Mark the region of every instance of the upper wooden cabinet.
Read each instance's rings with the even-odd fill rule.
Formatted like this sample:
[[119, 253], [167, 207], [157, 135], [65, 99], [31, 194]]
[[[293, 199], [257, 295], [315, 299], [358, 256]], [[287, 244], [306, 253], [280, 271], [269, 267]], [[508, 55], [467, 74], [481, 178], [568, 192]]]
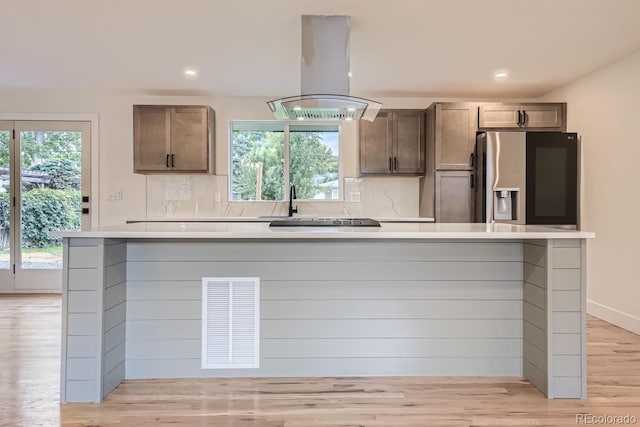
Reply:
[[536, 130], [566, 131], [566, 103], [528, 103], [518, 104], [491, 103], [487, 104], [480, 104], [479, 109], [479, 129], [497, 129], [524, 128], [528, 130]]
[[385, 175], [389, 174], [422, 175], [425, 170], [425, 157], [424, 153], [425, 141], [425, 117], [424, 110], [381, 110], [373, 122], [361, 120], [359, 127], [360, 175]]
[[472, 160], [475, 147], [477, 124], [477, 104], [469, 103], [435, 103], [430, 106], [428, 110], [427, 140], [428, 156], [432, 155], [435, 163], [434, 170], [469, 170], [473, 168]]
[[172, 172], [177, 173], [206, 173], [213, 172], [213, 142], [215, 131], [214, 124], [215, 120], [214, 111], [208, 106], [172, 106], [150, 105], [133, 105], [134, 129], [134, 172], [147, 174]]

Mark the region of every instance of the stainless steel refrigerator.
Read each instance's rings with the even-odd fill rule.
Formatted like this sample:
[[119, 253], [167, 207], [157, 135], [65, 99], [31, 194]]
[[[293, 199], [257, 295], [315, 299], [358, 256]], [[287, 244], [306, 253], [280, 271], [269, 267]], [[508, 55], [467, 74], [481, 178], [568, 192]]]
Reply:
[[518, 224], [533, 224], [577, 227], [578, 221], [579, 186], [579, 141], [576, 133], [550, 132], [486, 132], [477, 135], [475, 157], [476, 163], [475, 222], [500, 222]]

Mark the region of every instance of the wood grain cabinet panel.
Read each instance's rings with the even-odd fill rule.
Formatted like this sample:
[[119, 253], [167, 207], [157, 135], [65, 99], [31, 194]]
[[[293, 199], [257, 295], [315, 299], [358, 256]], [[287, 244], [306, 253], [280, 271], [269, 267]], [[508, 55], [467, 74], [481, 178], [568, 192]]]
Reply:
[[468, 223], [473, 222], [473, 198], [474, 194], [472, 185], [473, 175], [471, 171], [437, 171], [435, 175], [435, 218], [436, 222], [455, 223]]
[[392, 128], [393, 124], [393, 117], [391, 112], [387, 110], [381, 110], [373, 121], [368, 121], [360, 120], [360, 127], [359, 146], [360, 154], [360, 170], [361, 174], [388, 174], [392, 173], [393, 134]]
[[394, 172], [401, 174], [424, 174], [425, 168], [424, 148], [425, 134], [425, 118], [423, 110], [399, 110], [394, 113], [393, 125], [395, 146], [394, 147]]
[[516, 129], [535, 130], [566, 131], [566, 103], [488, 103], [479, 105], [479, 122], [478, 124], [480, 129]]
[[134, 172], [149, 171], [165, 171], [167, 168], [166, 156], [170, 153], [170, 145], [171, 133], [170, 122], [171, 110], [165, 107], [147, 106], [134, 106]]
[[447, 170], [458, 169], [469, 170], [473, 168], [471, 160], [475, 145], [477, 126], [477, 105], [468, 103], [439, 103], [433, 105], [435, 116], [435, 128], [429, 131], [433, 132], [435, 156], [435, 170]]
[[211, 107], [205, 106], [164, 106], [134, 105], [133, 111], [134, 121], [134, 172], [146, 174], [155, 173], [206, 173], [213, 172], [213, 142], [215, 131], [214, 122], [215, 114]]
[[360, 120], [360, 129], [359, 145], [360, 157], [360, 175], [423, 175], [425, 168], [424, 146], [425, 148], [424, 110], [381, 110], [373, 122]]

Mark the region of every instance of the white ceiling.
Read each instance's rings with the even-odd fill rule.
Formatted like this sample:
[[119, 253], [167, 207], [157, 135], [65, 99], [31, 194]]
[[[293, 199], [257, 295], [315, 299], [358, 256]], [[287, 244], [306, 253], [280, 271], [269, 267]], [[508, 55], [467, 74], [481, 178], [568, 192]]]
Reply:
[[[640, 0], [211, 0], [0, 0], [0, 90], [17, 88], [109, 91], [157, 94], [186, 94], [281, 97], [300, 93], [300, 16], [304, 14], [351, 16], [351, 95], [370, 97], [432, 96], [437, 97], [537, 97], [640, 48]], [[492, 74], [499, 69], [507, 69], [511, 75], [507, 81], [496, 83]], [[199, 77], [189, 80], [181, 76], [185, 66], [198, 68]]]

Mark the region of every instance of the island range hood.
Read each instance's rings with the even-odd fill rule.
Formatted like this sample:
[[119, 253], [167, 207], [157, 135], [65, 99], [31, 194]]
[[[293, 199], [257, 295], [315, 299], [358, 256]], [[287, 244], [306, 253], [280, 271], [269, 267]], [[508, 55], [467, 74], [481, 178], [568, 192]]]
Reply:
[[270, 101], [267, 104], [278, 120], [355, 120], [362, 119], [372, 121], [383, 104], [374, 101], [349, 95], [350, 65], [349, 47], [350, 27], [350, 16], [332, 16], [302, 15], [301, 26], [302, 41], [301, 46], [301, 95], [288, 97]]

